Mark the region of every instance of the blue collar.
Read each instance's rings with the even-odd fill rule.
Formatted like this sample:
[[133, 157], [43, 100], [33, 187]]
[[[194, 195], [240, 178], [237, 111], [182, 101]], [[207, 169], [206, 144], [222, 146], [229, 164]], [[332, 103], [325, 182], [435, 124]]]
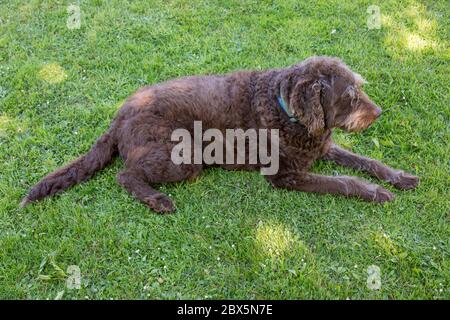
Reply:
[[278, 103], [281, 108], [286, 114], [289, 118], [289, 121], [293, 123], [297, 123], [298, 121], [298, 119], [291, 113], [287, 107], [285, 102], [281, 96], [281, 94], [278, 96], [277, 97]]

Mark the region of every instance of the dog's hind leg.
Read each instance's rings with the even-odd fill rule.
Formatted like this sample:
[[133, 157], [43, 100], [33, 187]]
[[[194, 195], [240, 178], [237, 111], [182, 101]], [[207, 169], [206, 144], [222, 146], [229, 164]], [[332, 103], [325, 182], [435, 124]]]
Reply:
[[144, 147], [138, 147], [133, 149], [128, 156], [126, 163], [127, 169], [118, 174], [118, 182], [137, 198], [157, 212], [171, 212], [175, 211], [175, 207], [171, 199], [164, 194], [159, 192], [151, 187], [152, 184], [181, 181], [194, 178], [203, 170], [201, 165], [182, 164], [178, 165], [172, 162], [170, 154], [172, 145], [168, 144], [151, 143]]
[[167, 212], [171, 212], [175, 211], [175, 207], [172, 201], [165, 195], [157, 191], [150, 186], [143, 172], [139, 170], [131, 169], [126, 169], [118, 174], [117, 178], [119, 183], [126, 189], [135, 197], [147, 205], [152, 209], [157, 212], [162, 213]]

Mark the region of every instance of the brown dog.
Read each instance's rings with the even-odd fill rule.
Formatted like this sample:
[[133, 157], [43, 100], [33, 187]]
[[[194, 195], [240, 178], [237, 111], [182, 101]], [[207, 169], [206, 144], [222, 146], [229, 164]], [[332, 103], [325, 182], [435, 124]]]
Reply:
[[[274, 187], [310, 192], [356, 196], [368, 201], [381, 202], [393, 200], [395, 195], [380, 186], [349, 176], [323, 176], [307, 172], [316, 159], [332, 160], [341, 165], [364, 171], [377, 178], [392, 184], [399, 189], [409, 189], [418, 186], [418, 178], [402, 171], [390, 168], [377, 161], [354, 154], [339, 147], [331, 140], [331, 130], [336, 127], [348, 131], [359, 131], [368, 127], [381, 114], [381, 109], [374, 104], [361, 89], [364, 80], [338, 59], [327, 57], [313, 57], [289, 68], [264, 71], [237, 72], [226, 75], [187, 77], [142, 88], [125, 102], [107, 132], [100, 137], [89, 152], [73, 162], [43, 178], [22, 201], [22, 205], [59, 192], [87, 179], [110, 162], [114, 154], [118, 153], [125, 161], [126, 169], [117, 175], [119, 183], [140, 200], [157, 212], [170, 212], [176, 209], [168, 197], [152, 188], [153, 184], [179, 181], [196, 177], [207, 164], [176, 164], [171, 161], [171, 152], [175, 144], [170, 138], [174, 129], [183, 128], [192, 133], [194, 121], [202, 121], [203, 129], [215, 128], [221, 131], [232, 128], [279, 129], [279, 172], [266, 177]], [[236, 164], [219, 164], [223, 168], [255, 170], [261, 168], [261, 163], [240, 165]]]

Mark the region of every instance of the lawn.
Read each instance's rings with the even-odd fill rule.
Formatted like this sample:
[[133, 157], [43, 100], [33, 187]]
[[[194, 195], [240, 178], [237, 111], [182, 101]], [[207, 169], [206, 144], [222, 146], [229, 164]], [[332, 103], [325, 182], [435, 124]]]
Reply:
[[[201, 299], [206, 298], [313, 299], [450, 299], [450, 292], [449, 101], [449, 9], [447, 1], [283, 1], [80, 1], [81, 17], [80, 28], [72, 22], [77, 10], [68, 8], [69, 1], [9, 1], [0, 2], [0, 298], [19, 299]], [[339, 57], [368, 80], [364, 90], [383, 108], [383, 117], [361, 134], [334, 133], [335, 140], [347, 148], [419, 176], [422, 181], [416, 190], [398, 191], [384, 183], [380, 184], [397, 194], [394, 202], [379, 205], [348, 198], [275, 190], [257, 173], [208, 170], [196, 181], [160, 186], [176, 202], [178, 209], [174, 215], [157, 215], [133, 198], [116, 183], [115, 176], [123, 165], [119, 158], [88, 182], [77, 186], [60, 195], [22, 209], [18, 205], [27, 190], [43, 176], [87, 151], [98, 136], [105, 131], [124, 99], [141, 86], [185, 75], [229, 72], [240, 69], [263, 69], [290, 65], [312, 55], [330, 55]], [[352, 174], [376, 182], [367, 175], [319, 161], [312, 170], [324, 174]], [[382, 28], [369, 29], [367, 7], [379, 4]], [[368, 271], [379, 266], [380, 278], [378, 289], [367, 285]], [[80, 286], [73, 280], [77, 273], [72, 270], [81, 271]]]

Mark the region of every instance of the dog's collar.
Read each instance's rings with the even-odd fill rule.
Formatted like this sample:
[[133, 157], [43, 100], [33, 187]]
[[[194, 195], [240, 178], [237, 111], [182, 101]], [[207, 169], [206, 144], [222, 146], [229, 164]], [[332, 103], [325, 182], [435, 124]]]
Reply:
[[298, 121], [298, 120], [290, 111], [287, 107], [286, 104], [281, 95], [281, 93], [280, 91], [280, 95], [277, 96], [278, 103], [282, 110], [285, 112], [288, 117], [290, 122], [295, 123], [299, 122]]

